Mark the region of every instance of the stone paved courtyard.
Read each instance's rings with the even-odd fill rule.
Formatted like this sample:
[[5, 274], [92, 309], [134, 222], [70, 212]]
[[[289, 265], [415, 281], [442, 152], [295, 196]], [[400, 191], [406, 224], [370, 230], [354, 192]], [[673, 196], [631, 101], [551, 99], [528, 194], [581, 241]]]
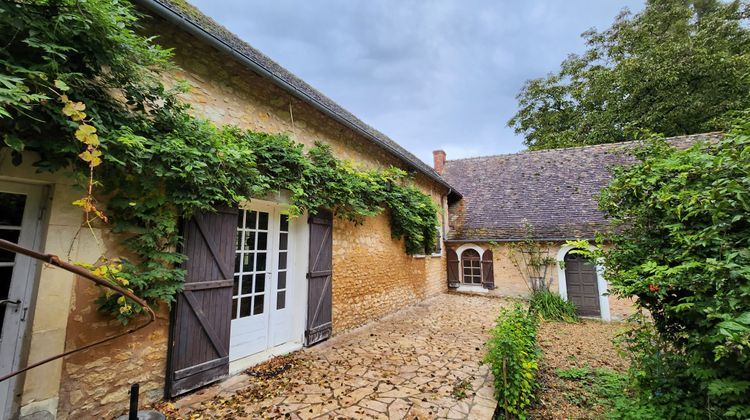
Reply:
[[262, 418], [277, 417], [300, 418], [374, 418], [378, 419], [425, 418], [454, 418], [491, 419], [496, 405], [488, 366], [480, 364], [485, 351], [484, 343], [504, 300], [473, 295], [443, 294], [349, 333], [341, 334], [322, 344], [273, 361], [250, 372], [232, 377], [223, 382], [161, 407], [172, 418]]

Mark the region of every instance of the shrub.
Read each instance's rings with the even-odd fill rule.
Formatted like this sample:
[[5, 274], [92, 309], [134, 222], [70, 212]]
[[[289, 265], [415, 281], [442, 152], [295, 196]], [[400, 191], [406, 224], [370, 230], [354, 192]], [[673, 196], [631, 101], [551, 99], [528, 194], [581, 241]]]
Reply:
[[575, 305], [571, 302], [564, 300], [559, 294], [545, 290], [533, 292], [531, 297], [529, 311], [546, 320], [572, 322], [577, 322], [578, 318], [576, 311]]
[[512, 308], [503, 310], [497, 320], [497, 325], [493, 328], [488, 345], [488, 351], [485, 360], [490, 366], [495, 379], [495, 388], [496, 398], [507, 416], [516, 416], [520, 418], [525, 418], [526, 411], [532, 401], [534, 390], [536, 386], [536, 373], [538, 369], [539, 350], [536, 343], [537, 323], [537, 317], [528, 313], [519, 303]]
[[636, 153], [641, 163], [616, 170], [612, 183], [601, 193], [600, 206], [614, 223], [613, 233], [598, 239], [613, 245], [601, 251], [611, 292], [621, 297], [635, 298], [640, 307], [648, 310], [650, 317], [635, 317], [637, 327], [624, 339], [632, 359], [633, 377], [644, 399], [654, 402], [660, 416], [671, 418], [750, 418], [750, 250], [750, 117], [717, 143], [696, 145], [684, 150], [676, 149], [657, 138]]

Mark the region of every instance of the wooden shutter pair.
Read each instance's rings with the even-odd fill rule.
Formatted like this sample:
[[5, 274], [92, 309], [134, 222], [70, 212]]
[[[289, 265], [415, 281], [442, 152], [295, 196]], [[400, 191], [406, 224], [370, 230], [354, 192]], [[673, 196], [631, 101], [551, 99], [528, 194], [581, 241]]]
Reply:
[[[225, 377], [228, 373], [231, 318], [231, 309], [238, 213], [237, 209], [222, 209], [216, 212], [195, 214], [183, 227], [183, 251], [188, 258], [182, 267], [186, 272], [184, 290], [178, 294], [172, 310], [168, 354], [168, 368], [165, 391], [166, 397], [175, 397]], [[310, 233], [308, 284], [308, 312], [305, 345], [309, 346], [329, 338], [332, 330], [332, 212], [321, 211], [309, 219]]]
[[[448, 288], [458, 288], [461, 281], [460, 271], [461, 265], [459, 258], [455, 250], [448, 248], [446, 253], [447, 257], [447, 272]], [[493, 253], [490, 249], [486, 249], [481, 256], [482, 272], [482, 283], [483, 287], [490, 290], [495, 288], [494, 281]]]

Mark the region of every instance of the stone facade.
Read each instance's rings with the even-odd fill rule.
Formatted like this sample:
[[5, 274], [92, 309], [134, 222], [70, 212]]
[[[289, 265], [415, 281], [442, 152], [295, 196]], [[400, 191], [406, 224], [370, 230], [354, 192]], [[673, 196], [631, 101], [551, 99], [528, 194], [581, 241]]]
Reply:
[[[490, 295], [520, 298], [524, 299], [529, 297], [531, 292], [524, 276], [514, 264], [510, 256], [511, 250], [507, 243], [496, 243], [494, 244], [478, 242], [472, 244], [484, 249], [493, 249], [493, 262], [495, 289], [488, 292]], [[564, 256], [565, 250], [561, 251], [565, 243], [549, 243], [548, 256], [558, 259], [558, 263], [548, 267], [547, 278], [551, 280], [550, 290], [560, 292], [559, 280], [560, 268], [559, 262]], [[632, 300], [620, 299], [612, 295], [608, 295], [607, 300], [609, 307], [609, 319], [615, 321], [623, 320], [633, 313], [634, 307]], [[451, 243], [447, 246], [455, 250], [464, 244], [457, 243]]]
[[[406, 169], [402, 162], [350, 129], [333, 120], [193, 37], [155, 19], [145, 31], [159, 35], [161, 45], [175, 48], [175, 60], [179, 67], [166, 81], [186, 80], [193, 88], [184, 98], [192, 104], [195, 114], [208, 117], [218, 124], [233, 124], [260, 132], [284, 133], [308, 147], [318, 141], [329, 144], [337, 157], [350, 160], [365, 168], [396, 166]], [[169, 319], [167, 308], [161, 307], [157, 322], [142, 331], [35, 369], [27, 374], [23, 390], [21, 415], [30, 418], [109, 418], [124, 411], [127, 404], [129, 384], [137, 381], [141, 386], [141, 405], [162, 398], [165, 381]], [[412, 257], [405, 254], [403, 242], [391, 239], [387, 214], [367, 219], [360, 225], [334, 220], [334, 262], [333, 292], [334, 334], [359, 326], [446, 290], [445, 265], [443, 256]], [[123, 330], [117, 322], [97, 312], [94, 301], [99, 292], [96, 287], [62, 270], [43, 267], [29, 355], [29, 363]], [[101, 254], [121, 255], [117, 239], [100, 226], [93, 232], [106, 249], [100, 249], [88, 231], [78, 235], [83, 215], [69, 203], [83, 195], [59, 180], [65, 179], [60, 173], [44, 177], [29, 168], [18, 174], [24, 181], [52, 185], [52, 210], [49, 220], [45, 251], [65, 256], [73, 243], [70, 261], [94, 263]], [[421, 174], [415, 174], [416, 184], [446, 212], [445, 188]], [[5, 158], [2, 175], [10, 174]]]
[[349, 222], [334, 220], [333, 243], [333, 319], [334, 333], [359, 326], [445, 290], [447, 282], [445, 277], [444, 258], [431, 256], [421, 257], [413, 257], [403, 253], [403, 242], [391, 239], [388, 221], [385, 214], [365, 220], [364, 225], [356, 226]]
[[[182, 70], [176, 72], [175, 78], [185, 80], [192, 86], [186, 97], [198, 114], [206, 116], [218, 123], [226, 123], [262, 132], [284, 133], [308, 147], [319, 141], [330, 145], [334, 154], [366, 168], [396, 166], [404, 167], [398, 160], [358, 134], [327, 117], [311, 106], [295, 98], [239, 64], [227, 60], [226, 56], [165, 23], [157, 25], [161, 44], [175, 48], [175, 60]], [[338, 220], [334, 220], [334, 271], [333, 294], [334, 333], [338, 333], [376, 319], [425, 297], [446, 290], [444, 259], [433, 257], [416, 258], [405, 254], [402, 242], [391, 239], [387, 215], [366, 219], [361, 226]], [[425, 192], [431, 194], [436, 204], [445, 209], [443, 195], [448, 192], [422, 175], [416, 175], [416, 183]], [[215, 62], [222, 62], [222, 66], [216, 67]]]
[[[165, 381], [169, 315], [165, 304], [157, 312], [157, 320], [144, 329], [116, 340], [70, 356], [65, 358], [62, 381], [60, 385], [58, 413], [60, 418], [109, 418], [121, 414], [129, 397], [129, 388], [132, 383], [140, 383], [140, 400], [144, 403], [152, 402], [162, 398]], [[123, 327], [109, 316], [98, 313], [94, 302], [100, 292], [86, 281], [78, 280], [74, 293], [75, 301], [71, 308], [65, 348], [75, 348], [103, 337], [122, 331]]]

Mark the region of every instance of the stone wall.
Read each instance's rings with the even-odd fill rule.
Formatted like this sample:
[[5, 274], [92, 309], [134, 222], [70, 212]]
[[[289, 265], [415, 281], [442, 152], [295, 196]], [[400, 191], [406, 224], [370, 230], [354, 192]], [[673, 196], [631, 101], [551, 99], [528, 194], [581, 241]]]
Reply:
[[442, 262], [443, 258], [429, 256], [421, 257], [405, 255], [402, 241], [393, 241], [390, 236], [390, 231], [387, 216], [381, 215], [376, 217], [366, 219], [363, 225], [357, 226], [349, 222], [335, 220], [333, 234], [333, 318], [334, 334], [363, 324], [381, 317], [407, 305], [414, 304], [427, 297], [445, 290], [446, 284]]
[[[139, 383], [141, 405], [161, 399], [164, 393], [169, 314], [165, 304], [157, 312], [157, 320], [144, 329], [111, 342], [70, 356], [65, 359], [63, 375], [59, 393], [59, 418], [109, 418], [122, 414], [129, 397], [129, 386], [134, 383]], [[94, 302], [99, 294], [99, 289], [80, 279], [76, 286], [67, 333], [66, 348], [74, 348], [121, 331], [124, 327], [110, 316], [99, 313]]]
[[[483, 249], [493, 249], [493, 257], [494, 279], [496, 288], [488, 293], [492, 295], [522, 298], [529, 298], [530, 290], [524, 276], [513, 263], [510, 254], [510, 248], [507, 243], [500, 243], [491, 245], [487, 243], [475, 243]], [[614, 321], [623, 320], [633, 313], [634, 307], [633, 302], [628, 299], [621, 299], [609, 294], [607, 298], [610, 306], [610, 319]], [[559, 292], [558, 265], [556, 264], [549, 267], [547, 273], [547, 278], [551, 280], [550, 290]], [[548, 255], [554, 258], [558, 256], [563, 243], [550, 243], [548, 249]], [[457, 250], [462, 244], [453, 243], [448, 246]]]
[[[219, 124], [228, 123], [263, 132], [288, 134], [291, 138], [309, 147], [318, 141], [330, 144], [335, 155], [369, 168], [403, 164], [377, 146], [248, 70], [190, 36], [161, 21], [156, 21], [145, 30], [160, 36], [159, 44], [175, 48], [175, 59], [180, 68], [167, 80], [185, 79], [193, 88], [184, 98], [191, 103], [196, 114], [208, 117]], [[404, 254], [403, 242], [392, 240], [386, 215], [381, 215], [356, 226], [339, 220], [334, 221], [334, 266], [333, 289], [334, 333], [338, 333], [376, 319], [446, 289], [444, 257], [414, 257]], [[141, 385], [142, 405], [162, 397], [167, 353], [168, 318], [164, 307], [158, 322], [139, 333], [65, 359], [61, 381], [54, 380], [46, 385], [56, 396], [58, 418], [108, 417], [125, 411], [129, 384], [137, 380]], [[78, 283], [72, 297], [64, 345], [68, 349], [121, 329], [116, 323], [97, 313], [93, 302], [97, 290]], [[416, 184], [438, 203], [442, 203], [443, 188], [422, 175], [416, 175]], [[66, 322], [58, 313], [57, 321]]]

